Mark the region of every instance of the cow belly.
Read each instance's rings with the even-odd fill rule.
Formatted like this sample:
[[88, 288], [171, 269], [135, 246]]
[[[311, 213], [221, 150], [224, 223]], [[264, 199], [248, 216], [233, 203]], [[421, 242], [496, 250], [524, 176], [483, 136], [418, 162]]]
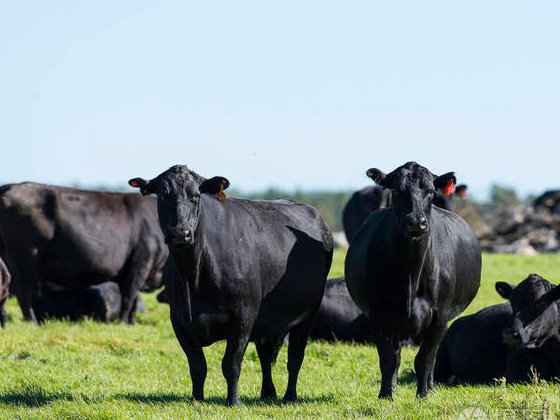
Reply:
[[433, 312], [428, 302], [423, 298], [415, 298], [412, 303], [410, 315], [406, 316], [406, 311], [399, 309], [402, 305], [394, 305], [390, 308], [386, 306], [387, 302], [383, 305], [375, 305], [379, 308], [383, 308], [382, 312], [376, 311], [372, 315], [372, 319], [378, 324], [378, 328], [387, 336], [399, 335], [401, 337], [418, 337], [426, 327], [431, 323]]
[[210, 345], [215, 342], [221, 340], [226, 339], [229, 329], [229, 318], [225, 312], [212, 312], [196, 313], [192, 315], [192, 319], [190, 322], [187, 307], [180, 307], [173, 310], [171, 314], [171, 318], [173, 326], [176, 330], [179, 328], [192, 340], [198, 345], [203, 347]]

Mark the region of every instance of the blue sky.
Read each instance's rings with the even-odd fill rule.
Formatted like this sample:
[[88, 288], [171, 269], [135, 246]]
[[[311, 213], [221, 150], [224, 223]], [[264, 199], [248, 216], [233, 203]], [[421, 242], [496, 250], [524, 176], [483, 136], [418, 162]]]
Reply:
[[492, 182], [515, 187], [522, 194], [560, 186], [560, 47], [560, 3], [539, 1], [313, 1], [251, 2], [204, 1], [21, 1], [0, 1], [0, 138], [3, 155], [0, 182], [39, 181], [44, 183], [123, 186], [133, 176], [153, 177], [175, 163], [184, 163], [204, 176], [223, 175], [240, 191], [256, 191], [272, 186], [288, 189], [351, 189], [369, 185], [364, 170], [373, 166], [389, 171], [409, 160], [415, 160], [437, 173], [455, 170], [460, 182], [467, 182], [475, 196], [484, 197]]

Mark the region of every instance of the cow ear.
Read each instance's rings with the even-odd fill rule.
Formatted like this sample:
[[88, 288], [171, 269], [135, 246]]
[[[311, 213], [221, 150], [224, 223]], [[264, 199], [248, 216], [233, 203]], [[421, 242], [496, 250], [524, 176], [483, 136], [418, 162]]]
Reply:
[[230, 183], [226, 178], [220, 176], [216, 176], [202, 182], [199, 187], [200, 193], [217, 194], [220, 201], [225, 201], [225, 194], [222, 192], [229, 187]]
[[550, 304], [554, 302], [555, 301], [560, 299], [560, 285], [558, 285], [544, 295], [541, 299], [545, 301]]
[[496, 290], [500, 296], [501, 296], [505, 299], [509, 299], [513, 290], [513, 286], [506, 282], [496, 282], [495, 285]]
[[133, 178], [128, 181], [129, 185], [135, 188], [139, 188], [142, 195], [148, 195], [152, 193], [148, 191], [148, 186], [149, 182], [142, 178]]
[[439, 190], [441, 189], [444, 195], [451, 195], [454, 191], [456, 182], [456, 178], [454, 172], [450, 172], [443, 175], [436, 177], [434, 181], [434, 187]]
[[386, 179], [386, 174], [380, 170], [376, 168], [371, 168], [366, 171], [366, 175], [370, 178], [377, 184], [386, 187], [385, 183]]

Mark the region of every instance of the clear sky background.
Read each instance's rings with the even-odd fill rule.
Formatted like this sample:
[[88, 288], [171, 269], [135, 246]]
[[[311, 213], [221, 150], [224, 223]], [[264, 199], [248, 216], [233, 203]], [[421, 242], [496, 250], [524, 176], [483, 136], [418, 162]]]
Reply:
[[483, 198], [493, 182], [514, 187], [522, 194], [560, 186], [560, 2], [556, 1], [225, 1], [18, 1], [0, 0], [0, 182], [39, 181], [44, 183], [122, 186], [131, 176], [153, 177], [174, 164], [183, 163], [205, 176], [224, 175], [236, 189], [249, 192], [274, 186], [290, 190], [336, 190], [357, 188], [370, 184], [363, 172], [372, 165], [388, 172], [408, 160], [415, 160], [437, 173], [455, 170], [460, 182], [467, 182], [475, 196]]

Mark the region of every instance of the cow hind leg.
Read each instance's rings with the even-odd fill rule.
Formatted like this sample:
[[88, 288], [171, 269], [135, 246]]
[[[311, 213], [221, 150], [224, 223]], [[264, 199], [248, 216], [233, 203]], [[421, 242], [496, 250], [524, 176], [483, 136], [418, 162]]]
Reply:
[[192, 395], [194, 399], [200, 401], [204, 400], [204, 385], [207, 374], [207, 365], [204, 353], [202, 347], [194, 343], [183, 330], [180, 326], [175, 325], [172, 321], [175, 333], [180, 344], [188, 360], [192, 384]]
[[283, 341], [278, 342], [266, 338], [256, 339], [255, 343], [261, 366], [263, 379], [262, 377], [261, 399], [275, 399], [277, 396], [276, 390], [273, 382], [271, 370], [277, 356], [280, 347]]
[[446, 330], [446, 326], [445, 322], [439, 322], [435, 321], [429, 328], [423, 338], [423, 340], [418, 353], [415, 359], [415, 367], [417, 379], [417, 398], [427, 398], [428, 390], [433, 388], [434, 365], [438, 347]]
[[289, 333], [288, 354], [287, 368], [288, 372], [288, 385], [285, 394], [283, 398], [284, 402], [292, 402], [297, 400], [297, 381], [300, 369], [303, 362], [306, 347], [309, 335], [314, 319], [312, 316], [309, 319], [292, 328]]

